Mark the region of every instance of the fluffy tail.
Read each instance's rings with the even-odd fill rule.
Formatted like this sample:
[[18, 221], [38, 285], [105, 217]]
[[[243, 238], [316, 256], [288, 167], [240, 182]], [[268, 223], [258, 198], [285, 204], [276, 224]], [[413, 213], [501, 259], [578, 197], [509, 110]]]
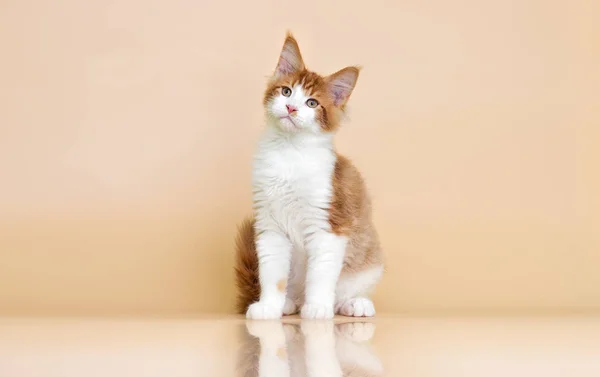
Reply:
[[235, 273], [236, 284], [238, 291], [236, 309], [239, 314], [244, 314], [251, 303], [258, 301], [260, 294], [260, 288], [258, 266], [258, 258], [256, 250], [254, 223], [254, 218], [246, 218], [238, 229], [238, 234], [236, 238]]

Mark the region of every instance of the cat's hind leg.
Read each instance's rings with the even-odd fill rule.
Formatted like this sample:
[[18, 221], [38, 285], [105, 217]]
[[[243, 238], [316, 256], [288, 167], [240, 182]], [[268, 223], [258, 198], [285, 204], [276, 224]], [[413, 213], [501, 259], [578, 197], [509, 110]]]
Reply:
[[373, 303], [369, 296], [376, 285], [380, 280], [383, 273], [383, 265], [374, 265], [358, 272], [344, 271], [340, 276], [336, 288], [336, 298], [335, 313], [341, 315], [355, 317], [371, 317], [375, 315], [375, 308]]

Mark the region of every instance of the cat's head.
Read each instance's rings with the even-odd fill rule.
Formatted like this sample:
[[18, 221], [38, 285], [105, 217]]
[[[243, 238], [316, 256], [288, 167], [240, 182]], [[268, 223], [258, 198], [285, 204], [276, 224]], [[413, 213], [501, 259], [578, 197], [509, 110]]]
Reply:
[[347, 67], [328, 76], [322, 76], [306, 69], [297, 43], [293, 36], [288, 33], [280, 55], [276, 69], [267, 87], [264, 98], [264, 104], [267, 116], [269, 120], [283, 130], [294, 133], [300, 132], [321, 133], [327, 133], [335, 131], [339, 126], [340, 118], [347, 102], [354, 88], [359, 75], [359, 67]]

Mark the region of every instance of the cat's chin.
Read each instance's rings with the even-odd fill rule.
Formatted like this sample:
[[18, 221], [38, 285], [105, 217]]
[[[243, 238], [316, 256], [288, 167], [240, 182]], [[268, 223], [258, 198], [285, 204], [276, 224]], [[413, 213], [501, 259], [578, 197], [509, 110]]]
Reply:
[[290, 117], [282, 117], [278, 119], [279, 126], [282, 130], [290, 132], [297, 132], [301, 130], [294, 122]]

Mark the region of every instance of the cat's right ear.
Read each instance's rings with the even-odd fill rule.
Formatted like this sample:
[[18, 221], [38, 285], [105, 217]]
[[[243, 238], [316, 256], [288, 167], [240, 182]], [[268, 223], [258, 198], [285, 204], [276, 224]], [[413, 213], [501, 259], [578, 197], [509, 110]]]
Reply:
[[276, 69], [274, 74], [274, 78], [278, 78], [296, 73], [304, 70], [305, 66], [300, 52], [298, 44], [294, 37], [289, 33], [288, 33], [282, 49]]

